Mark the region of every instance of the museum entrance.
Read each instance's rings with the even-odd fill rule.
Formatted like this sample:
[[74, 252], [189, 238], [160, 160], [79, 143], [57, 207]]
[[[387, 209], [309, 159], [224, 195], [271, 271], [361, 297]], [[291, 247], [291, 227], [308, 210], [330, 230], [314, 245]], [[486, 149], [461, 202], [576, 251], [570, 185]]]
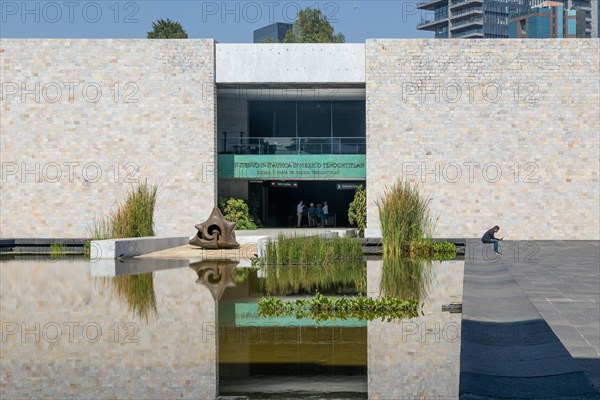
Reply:
[[[261, 221], [265, 227], [273, 228], [294, 227], [297, 222], [297, 205], [301, 199], [308, 206], [312, 203], [316, 206], [326, 201], [328, 205], [329, 215], [327, 222], [328, 227], [349, 227], [348, 214], [349, 205], [353, 201], [355, 190], [359, 185], [365, 185], [365, 181], [310, 181], [306, 180], [290, 181], [275, 180], [271, 181], [248, 181], [248, 188], [249, 202], [262, 216]], [[307, 226], [307, 219], [303, 218], [303, 226]]]

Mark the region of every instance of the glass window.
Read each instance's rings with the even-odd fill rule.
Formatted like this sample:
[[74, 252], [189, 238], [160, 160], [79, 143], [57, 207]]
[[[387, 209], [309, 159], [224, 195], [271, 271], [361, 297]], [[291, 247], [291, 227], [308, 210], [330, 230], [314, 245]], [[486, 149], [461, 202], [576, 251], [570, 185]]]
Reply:
[[333, 137], [366, 137], [366, 118], [365, 101], [345, 101], [343, 102], [333, 102]]
[[248, 106], [249, 118], [249, 137], [296, 137], [296, 128], [295, 124], [296, 116], [296, 103], [291, 101], [285, 102], [278, 101], [276, 102], [259, 101], [257, 102], [249, 102]]
[[300, 101], [297, 103], [298, 133], [298, 137], [331, 137], [331, 101]]

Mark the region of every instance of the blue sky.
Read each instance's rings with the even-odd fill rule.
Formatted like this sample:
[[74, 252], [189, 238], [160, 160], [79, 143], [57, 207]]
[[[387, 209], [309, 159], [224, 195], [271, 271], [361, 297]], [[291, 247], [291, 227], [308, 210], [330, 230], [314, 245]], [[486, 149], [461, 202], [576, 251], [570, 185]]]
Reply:
[[337, 32], [344, 33], [347, 42], [363, 42], [368, 38], [426, 38], [434, 36], [431, 32], [424, 32], [416, 30], [416, 24], [428, 15], [414, 8], [419, 1], [272, 1], [268, 0], [250, 1], [145, 0], [141, 1], [95, 0], [90, 1], [64, 0], [29, 1], [25, 0], [0, 0], [0, 37], [11, 38], [144, 38], [156, 19], [169, 18], [180, 22], [191, 38], [213, 38], [222, 43], [239, 43], [252, 42], [252, 31], [273, 22], [293, 22], [299, 10], [308, 6], [320, 9], [329, 19]]

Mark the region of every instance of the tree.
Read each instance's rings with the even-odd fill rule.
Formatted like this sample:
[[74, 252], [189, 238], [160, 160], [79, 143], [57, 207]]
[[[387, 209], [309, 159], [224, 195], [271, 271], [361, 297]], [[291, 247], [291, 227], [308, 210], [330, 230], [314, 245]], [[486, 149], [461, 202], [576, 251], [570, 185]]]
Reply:
[[267, 37], [262, 40], [262, 43], [275, 43], [275, 42], [271, 37]]
[[187, 39], [188, 35], [179, 22], [173, 21], [169, 19], [164, 20], [160, 19], [152, 23], [153, 30], [147, 33], [147, 39]]
[[348, 213], [348, 217], [350, 224], [355, 224], [358, 228], [360, 238], [363, 237], [366, 226], [366, 213], [367, 215], [366, 207], [367, 203], [366, 198], [366, 189], [361, 185], [355, 190], [354, 200], [350, 203]]
[[284, 43], [341, 43], [345, 42], [345, 36], [341, 33], [334, 34], [334, 29], [328, 21], [326, 16], [322, 15], [320, 10], [308, 7], [299, 12], [297, 19], [293, 24], [292, 29], [288, 31], [284, 39]]

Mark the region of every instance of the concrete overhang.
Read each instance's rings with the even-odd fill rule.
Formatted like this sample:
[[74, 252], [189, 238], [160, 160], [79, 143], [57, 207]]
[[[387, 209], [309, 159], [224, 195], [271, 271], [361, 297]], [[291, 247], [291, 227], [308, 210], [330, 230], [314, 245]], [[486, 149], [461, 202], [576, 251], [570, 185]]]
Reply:
[[365, 84], [365, 44], [216, 44], [216, 84], [245, 83], [286, 84]]

